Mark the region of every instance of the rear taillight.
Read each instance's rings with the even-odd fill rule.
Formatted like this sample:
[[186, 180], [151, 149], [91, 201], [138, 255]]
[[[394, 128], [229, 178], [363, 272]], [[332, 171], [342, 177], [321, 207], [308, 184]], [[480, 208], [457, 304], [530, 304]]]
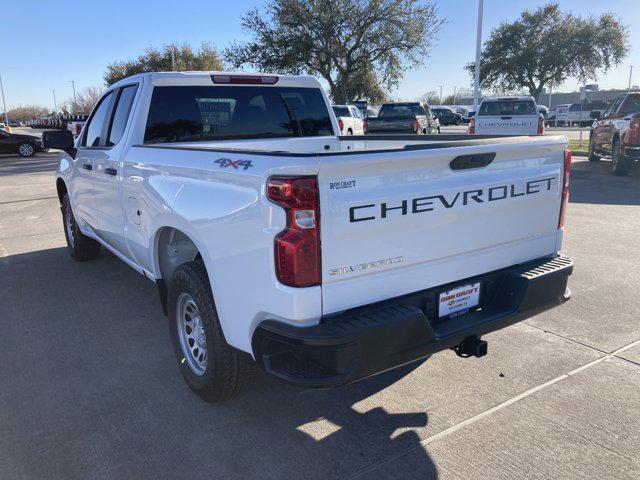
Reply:
[[82, 125], [78, 123], [78, 124], [75, 125], [76, 130], [76, 134], [79, 135], [81, 131]]
[[475, 133], [475, 117], [471, 117], [469, 125], [469, 132], [467, 132], [471, 135], [474, 135]]
[[636, 144], [640, 143], [640, 113], [636, 113], [631, 119], [629, 129], [629, 143]]
[[338, 122], [339, 130], [342, 135], [342, 133], [344, 125], [343, 120], [340, 118], [339, 117]]
[[367, 131], [367, 124], [365, 120], [363, 120], [363, 132], [366, 133]]
[[540, 114], [538, 117], [538, 124], [537, 133], [538, 135], [542, 135], [544, 132], [544, 117]]
[[283, 284], [294, 287], [307, 287], [319, 285], [321, 281], [320, 264], [319, 207], [317, 177], [273, 177], [268, 181], [267, 193], [269, 200], [284, 208], [286, 215], [286, 228], [275, 237], [275, 252], [276, 274], [279, 281]]
[[418, 118], [414, 119], [413, 128], [416, 133], [419, 131], [420, 127], [418, 119], [416, 119]]
[[565, 225], [566, 209], [568, 203], [569, 193], [569, 176], [572, 156], [571, 151], [567, 149], [564, 153], [564, 170], [563, 177], [562, 192], [560, 212], [558, 224], [558, 228], [561, 228]]

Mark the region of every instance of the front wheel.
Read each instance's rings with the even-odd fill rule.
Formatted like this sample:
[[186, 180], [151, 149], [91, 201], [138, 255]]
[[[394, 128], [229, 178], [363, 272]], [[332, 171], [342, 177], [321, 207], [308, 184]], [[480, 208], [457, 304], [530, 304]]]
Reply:
[[601, 157], [595, 154], [595, 148], [593, 138], [594, 137], [593, 132], [590, 136], [589, 144], [588, 149], [588, 157], [589, 161], [594, 162], [600, 161]]
[[190, 389], [204, 400], [211, 403], [226, 400], [235, 396], [243, 390], [251, 379], [255, 370], [255, 363], [248, 355], [229, 346], [225, 340], [214, 302], [207, 273], [202, 261], [194, 261], [178, 266], [172, 277], [167, 298], [169, 330], [179, 368]]
[[72, 210], [69, 199], [68, 194], [65, 194], [61, 203], [61, 209], [62, 213], [64, 230], [67, 243], [68, 250], [72, 258], [77, 261], [85, 261], [92, 260], [98, 257], [100, 252], [101, 246], [96, 240], [86, 236], [80, 231]]
[[35, 149], [32, 144], [28, 143], [23, 143], [18, 146], [18, 152], [20, 156], [25, 157], [30, 157], [34, 155], [35, 153]]
[[462, 121], [458, 118], [456, 118], [455, 123], [456, 126], [459, 126], [461, 122]]
[[621, 149], [620, 140], [616, 137], [613, 142], [612, 149], [612, 171], [613, 175], [618, 176], [624, 176], [628, 175], [631, 166], [629, 161], [625, 159]]

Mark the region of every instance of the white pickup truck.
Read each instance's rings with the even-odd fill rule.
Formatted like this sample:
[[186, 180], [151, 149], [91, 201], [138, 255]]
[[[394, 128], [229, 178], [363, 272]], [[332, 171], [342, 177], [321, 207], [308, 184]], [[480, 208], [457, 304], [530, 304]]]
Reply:
[[487, 97], [482, 100], [475, 115], [471, 120], [468, 133], [478, 135], [542, 135], [544, 131], [544, 117], [539, 113], [534, 98], [526, 95], [516, 97]]
[[345, 135], [364, 135], [366, 132], [366, 123], [360, 111], [357, 107], [350, 105], [335, 105], [331, 107], [337, 119], [340, 134]]
[[453, 348], [461, 356], [483, 356], [488, 348], [481, 336], [558, 305], [568, 298], [567, 281], [573, 262], [560, 254], [567, 197], [570, 157], [565, 136], [487, 138], [468, 135], [341, 137], [322, 86], [312, 77], [208, 72], [142, 73], [112, 85], [97, 104], [79, 138], [66, 131], [44, 132], [44, 146], [61, 149], [56, 181], [69, 253], [78, 262], [97, 258], [102, 246], [158, 285], [179, 367], [190, 388], [207, 401], [221, 401], [241, 391], [256, 365], [281, 380], [300, 386], [323, 387], [340, 385]]

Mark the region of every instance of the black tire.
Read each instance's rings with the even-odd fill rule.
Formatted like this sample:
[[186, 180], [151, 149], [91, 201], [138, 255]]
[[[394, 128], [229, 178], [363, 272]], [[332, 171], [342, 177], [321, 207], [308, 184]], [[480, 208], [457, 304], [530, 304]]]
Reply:
[[[198, 260], [183, 264], [174, 271], [169, 288], [167, 300], [169, 329], [179, 368], [189, 388], [204, 400], [211, 403], [227, 400], [241, 393], [251, 380], [255, 371], [255, 363], [249, 355], [233, 348], [227, 344], [218, 317], [207, 273], [202, 261]], [[206, 365], [199, 375], [190, 364], [194, 359], [189, 352], [183, 350], [179, 329], [182, 325], [178, 315], [185, 316], [180, 305], [184, 295], [191, 299], [197, 307], [206, 344]]]
[[594, 152], [593, 135], [593, 131], [590, 135], [588, 150], [588, 157], [589, 161], [593, 162], [597, 162], [600, 161], [601, 157], [600, 156], [595, 154]]
[[456, 118], [455, 121], [455, 126], [459, 126], [461, 122], [460, 118]]
[[36, 147], [32, 144], [28, 142], [25, 142], [18, 145], [17, 152], [20, 156], [25, 157], [30, 157], [34, 155], [36, 151]]
[[617, 137], [613, 139], [612, 148], [612, 169], [613, 175], [618, 176], [624, 176], [628, 175], [631, 166], [629, 161], [625, 159], [621, 151], [620, 141]]
[[347, 135], [351, 136], [353, 135], [353, 131], [350, 129], [348, 129], [347, 134]]
[[72, 211], [68, 196], [66, 193], [61, 201], [61, 208], [63, 220], [63, 226], [67, 242], [67, 246], [70, 254], [73, 259], [80, 262], [85, 261], [92, 260], [98, 257], [100, 252], [101, 246], [97, 241], [84, 235], [80, 230]]

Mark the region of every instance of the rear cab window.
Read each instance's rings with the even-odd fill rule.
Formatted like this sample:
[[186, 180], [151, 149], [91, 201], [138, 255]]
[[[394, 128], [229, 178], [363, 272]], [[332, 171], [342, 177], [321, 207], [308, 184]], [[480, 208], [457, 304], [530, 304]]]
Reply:
[[426, 112], [422, 106], [418, 104], [384, 104], [381, 108], [378, 117], [398, 117], [420, 115], [426, 115]]
[[336, 117], [346, 117], [350, 116], [349, 110], [345, 107], [333, 107], [333, 110]]
[[629, 94], [626, 98], [619, 113], [622, 114], [627, 114], [640, 112], [640, 94]]
[[153, 92], [145, 132], [144, 143], [179, 142], [297, 137], [330, 136], [334, 134], [330, 116], [322, 92], [316, 88], [248, 86], [155, 86]]
[[501, 100], [484, 101], [480, 107], [477, 116], [505, 116], [528, 115], [537, 115], [537, 109], [534, 101], [530, 100], [524, 100], [507, 99]]

